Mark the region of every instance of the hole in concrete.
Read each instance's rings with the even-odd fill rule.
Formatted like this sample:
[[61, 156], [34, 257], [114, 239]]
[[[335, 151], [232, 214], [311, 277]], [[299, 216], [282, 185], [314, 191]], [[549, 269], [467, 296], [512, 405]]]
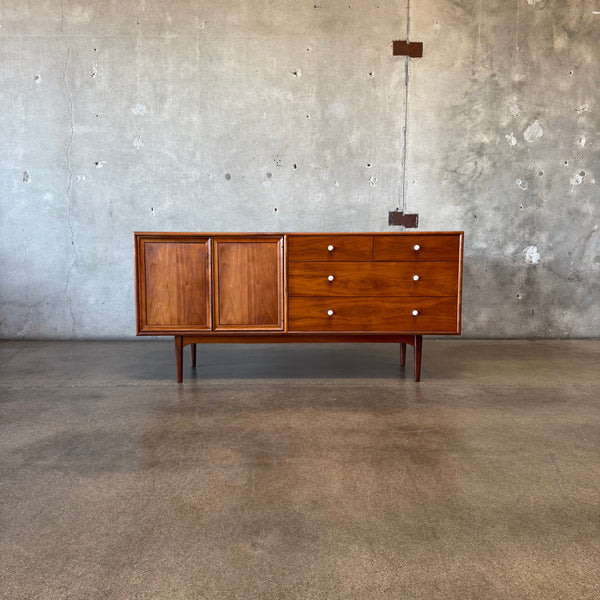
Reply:
[[228, 181], [232, 179], [232, 177], [230, 173], [225, 173], [225, 176], [224, 176], [227, 181], [228, 179]]

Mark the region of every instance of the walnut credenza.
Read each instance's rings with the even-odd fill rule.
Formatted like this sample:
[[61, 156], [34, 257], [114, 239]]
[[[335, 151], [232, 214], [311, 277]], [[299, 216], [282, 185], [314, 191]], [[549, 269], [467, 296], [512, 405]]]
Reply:
[[392, 342], [400, 344], [400, 362], [405, 365], [406, 344], [414, 346], [414, 380], [420, 381], [422, 335], [460, 334], [463, 232], [375, 233], [261, 233], [248, 234], [136, 232], [134, 236], [136, 275], [137, 335], [174, 335], [178, 383], [183, 379], [183, 347], [191, 344], [192, 367], [196, 362], [196, 343], [355, 342]]

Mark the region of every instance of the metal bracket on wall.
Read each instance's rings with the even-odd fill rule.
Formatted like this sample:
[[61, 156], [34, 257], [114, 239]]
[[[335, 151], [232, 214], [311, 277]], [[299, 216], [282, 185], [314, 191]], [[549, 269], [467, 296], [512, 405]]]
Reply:
[[418, 228], [418, 214], [405, 214], [401, 211], [389, 211], [389, 226], [402, 226], [406, 228]]
[[419, 58], [423, 56], [423, 42], [410, 42], [402, 40], [393, 41], [393, 56], [407, 56], [413, 58]]

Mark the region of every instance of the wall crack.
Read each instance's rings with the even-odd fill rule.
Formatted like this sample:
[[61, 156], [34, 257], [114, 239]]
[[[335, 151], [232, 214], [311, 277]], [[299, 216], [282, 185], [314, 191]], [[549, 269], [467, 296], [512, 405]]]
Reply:
[[73, 220], [72, 221], [73, 203], [72, 189], [73, 179], [73, 174], [71, 158], [71, 154], [74, 137], [74, 114], [72, 94], [67, 81], [67, 73], [71, 56], [71, 48], [67, 37], [64, 32], [64, 8], [63, 1], [61, 0], [61, 14], [60, 31], [66, 50], [66, 54], [62, 77], [62, 81], [66, 96], [70, 129], [68, 141], [64, 151], [67, 174], [67, 183], [65, 191], [68, 211], [67, 214], [71, 247], [73, 255], [73, 259], [67, 271], [65, 286], [65, 294], [71, 320], [71, 337], [75, 338], [76, 323], [70, 290], [71, 278], [73, 271], [79, 260], [79, 255], [75, 244]]

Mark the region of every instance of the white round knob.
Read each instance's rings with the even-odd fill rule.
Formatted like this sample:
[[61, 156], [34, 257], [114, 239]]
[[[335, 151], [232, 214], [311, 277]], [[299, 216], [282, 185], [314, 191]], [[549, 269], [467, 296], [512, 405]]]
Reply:
[[419, 311], [415, 309], [415, 310], [412, 311], [412, 315], [415, 316], [417, 316], [419, 313]]
[[334, 276], [333, 275], [329, 275], [328, 277], [328, 281], [330, 281], [330, 282], [334, 280]]
[[330, 309], [330, 310], [327, 311], [328, 316], [332, 316], [334, 313], [334, 311]]
[[420, 249], [421, 248], [419, 244], [415, 244], [413, 247], [413, 248], [415, 251], [419, 251]]
[[331, 251], [330, 252], [334, 250], [334, 246], [333, 245], [329, 245], [327, 249], [329, 250], [327, 251]]
[[414, 281], [418, 281], [420, 279], [419, 275], [414, 275], [413, 278]]

